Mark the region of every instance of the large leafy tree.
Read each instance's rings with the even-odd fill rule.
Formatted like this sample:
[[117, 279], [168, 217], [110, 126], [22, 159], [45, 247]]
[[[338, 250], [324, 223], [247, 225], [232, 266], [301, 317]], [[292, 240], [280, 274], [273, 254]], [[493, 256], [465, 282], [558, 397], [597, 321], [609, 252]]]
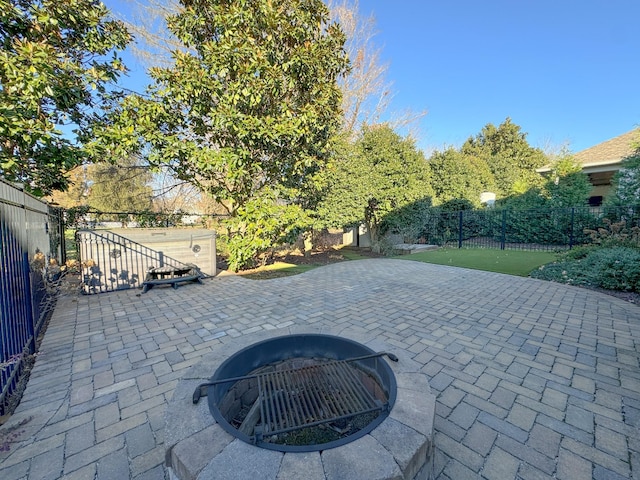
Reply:
[[80, 165], [67, 173], [68, 186], [65, 191], [55, 191], [45, 199], [59, 205], [63, 208], [68, 209], [87, 205], [87, 197], [89, 189], [88, 165]]
[[[382, 60], [382, 49], [375, 45], [376, 27], [376, 18], [372, 15], [363, 16], [358, 0], [324, 0], [330, 11], [331, 19], [339, 23], [346, 36], [345, 49], [351, 62], [350, 72], [339, 80], [339, 85], [342, 93], [343, 129], [353, 140], [357, 136], [363, 124], [374, 124], [379, 122], [381, 117], [390, 117], [390, 124], [395, 127], [414, 127], [416, 121], [425, 115], [426, 111], [415, 112], [409, 109], [402, 112], [390, 111], [391, 101], [394, 95], [392, 83], [387, 80], [389, 65]], [[179, 0], [146, 0], [142, 2], [137, 2], [124, 18], [128, 28], [135, 34], [136, 42], [132, 47], [134, 53], [145, 65], [172, 65], [171, 51], [184, 47], [179, 40], [168, 31], [165, 19], [179, 10]]]
[[109, 162], [101, 162], [93, 164], [89, 168], [90, 185], [88, 199], [89, 207], [104, 212], [139, 212], [151, 210], [153, 191], [150, 185], [152, 177], [148, 169], [136, 157], [130, 157], [119, 161], [117, 165]]
[[454, 200], [466, 200], [475, 206], [480, 206], [480, 196], [482, 192], [493, 191], [495, 184], [493, 175], [485, 161], [480, 158], [464, 154], [452, 148], [450, 148], [442, 152], [435, 152], [429, 160], [432, 178], [432, 183], [436, 199], [440, 203], [445, 203]]
[[339, 227], [354, 225], [365, 221], [375, 248], [379, 244], [379, 235], [384, 224], [396, 212], [400, 212], [411, 204], [423, 201], [429, 203], [433, 195], [427, 163], [422, 153], [417, 149], [412, 139], [400, 137], [389, 125], [365, 126], [359, 139], [354, 143], [344, 142], [335, 161], [325, 173], [324, 180], [325, 195], [318, 208], [318, 214], [325, 225]]
[[592, 187], [587, 175], [582, 172], [582, 167], [570, 154], [565, 153], [553, 163], [551, 173], [544, 186], [544, 191], [548, 200], [548, 205], [552, 207], [564, 207], [585, 206], [587, 204]]
[[[179, 180], [192, 182], [225, 208], [231, 218], [227, 225], [236, 240], [230, 242], [231, 268], [239, 268], [249, 264], [267, 243], [256, 237], [268, 230], [260, 227], [264, 217], [256, 207], [270, 201], [279, 210], [296, 209], [303, 201], [307, 181], [329, 158], [329, 142], [341, 123], [341, 94], [336, 80], [349, 66], [343, 47], [345, 38], [338, 24], [329, 24], [329, 11], [321, 0], [254, 0], [250, 1], [204, 0], [182, 0], [179, 12], [167, 19], [168, 28], [184, 47], [173, 51], [174, 62], [170, 67], [149, 69], [153, 80], [146, 95], [131, 95], [122, 102], [114, 124], [98, 132], [108, 153], [120, 157], [135, 151], [145, 152], [151, 165], [167, 165]], [[290, 221], [297, 216], [289, 214], [279, 216]], [[252, 244], [246, 237], [257, 239]]]
[[621, 206], [636, 205], [640, 204], [640, 150], [638, 155], [631, 156], [623, 160], [621, 168], [613, 177], [613, 183], [612, 194], [606, 198], [606, 204], [612, 206]]
[[0, 175], [9, 180], [25, 183], [26, 188], [39, 195], [66, 189], [69, 181], [64, 174], [80, 164], [86, 157], [83, 144], [88, 127], [100, 114], [100, 108], [106, 100], [109, 87], [125, 69], [116, 53], [125, 47], [130, 37], [123, 23], [108, 19], [108, 11], [103, 4], [94, 0], [0, 0]]
[[501, 206], [515, 210], [524, 209], [563, 208], [587, 205], [590, 192], [592, 188], [587, 176], [582, 172], [582, 168], [569, 153], [563, 152], [551, 165], [551, 170], [549, 174], [542, 178], [542, 182], [536, 186], [524, 192], [505, 197], [497, 203]]
[[501, 197], [522, 193], [541, 184], [543, 180], [536, 170], [549, 162], [541, 149], [530, 146], [526, 138], [526, 133], [521, 132], [521, 127], [513, 123], [508, 117], [504, 122], [497, 127], [490, 123], [485, 126], [477, 136], [469, 138], [460, 149], [463, 154], [477, 157], [485, 161], [489, 167], [495, 179], [496, 185], [496, 193]]

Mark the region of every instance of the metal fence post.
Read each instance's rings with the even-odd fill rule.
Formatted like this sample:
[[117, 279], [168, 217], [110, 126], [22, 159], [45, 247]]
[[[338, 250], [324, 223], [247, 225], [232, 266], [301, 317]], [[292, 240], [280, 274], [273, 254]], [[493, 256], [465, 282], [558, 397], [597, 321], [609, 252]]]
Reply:
[[575, 207], [571, 207], [571, 219], [570, 232], [569, 245], [569, 249], [572, 249], [574, 242], [574, 229], [575, 211]]
[[502, 219], [501, 234], [500, 249], [503, 250], [505, 249], [506, 237], [506, 227], [507, 211], [505, 208], [502, 212]]
[[463, 236], [463, 213], [462, 209], [459, 213], [459, 225], [458, 244], [458, 248], [462, 248]]
[[216, 244], [217, 242], [216, 235], [215, 231], [211, 238], [210, 243], [210, 248], [212, 253], [211, 257], [210, 270], [211, 271], [213, 276], [217, 276], [217, 263]]
[[63, 265], [67, 262], [66, 250], [65, 224], [65, 218], [63, 209], [58, 209], [58, 227], [60, 234], [60, 264]]
[[36, 318], [34, 314], [33, 303], [33, 291], [31, 281], [31, 276], [28, 253], [24, 251], [23, 255], [22, 266], [24, 278], [24, 290], [25, 310], [27, 318], [26, 319], [26, 324], [28, 339], [27, 348], [30, 354], [31, 353], [35, 352], [36, 330]]

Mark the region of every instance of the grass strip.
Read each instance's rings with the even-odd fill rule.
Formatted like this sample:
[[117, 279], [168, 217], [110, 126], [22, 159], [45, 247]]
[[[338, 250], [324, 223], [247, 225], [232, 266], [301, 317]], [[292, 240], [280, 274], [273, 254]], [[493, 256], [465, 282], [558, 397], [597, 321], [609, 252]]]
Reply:
[[403, 255], [392, 257], [398, 259], [418, 261], [428, 263], [467, 268], [527, 277], [531, 271], [543, 265], [556, 260], [556, 254], [552, 252], [536, 251], [510, 250], [482, 249], [459, 249], [443, 248], [407, 255]]

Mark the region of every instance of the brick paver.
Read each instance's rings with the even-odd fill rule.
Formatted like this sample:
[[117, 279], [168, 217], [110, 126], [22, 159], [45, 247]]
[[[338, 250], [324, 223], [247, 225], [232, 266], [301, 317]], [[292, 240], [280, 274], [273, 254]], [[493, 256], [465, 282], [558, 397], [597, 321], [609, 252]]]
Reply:
[[436, 473], [440, 479], [537, 479], [640, 478], [640, 309], [636, 306], [596, 292], [536, 280], [401, 260], [375, 259], [335, 264], [292, 277], [259, 282], [227, 275], [177, 289], [155, 288], [142, 296], [138, 289], [91, 296], [62, 295], [57, 305], [21, 405], [0, 432], [0, 477], [4, 480], [54, 478], [164, 480], [164, 409], [183, 373], [223, 342], [264, 330], [280, 330], [284, 335], [301, 326], [339, 334], [376, 337], [393, 349], [407, 351], [429, 377], [432, 390], [437, 396], [434, 443]]

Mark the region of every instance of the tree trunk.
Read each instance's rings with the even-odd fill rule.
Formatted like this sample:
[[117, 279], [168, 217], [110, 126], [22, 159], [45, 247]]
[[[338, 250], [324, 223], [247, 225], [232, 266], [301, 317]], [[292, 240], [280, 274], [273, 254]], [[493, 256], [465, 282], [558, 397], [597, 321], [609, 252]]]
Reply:
[[310, 257], [313, 249], [313, 231], [308, 231], [303, 233], [303, 240], [304, 256], [308, 258]]
[[378, 254], [380, 253], [380, 248], [378, 231], [379, 231], [378, 227], [376, 223], [372, 221], [365, 221], [366, 225], [369, 232], [372, 252]]

